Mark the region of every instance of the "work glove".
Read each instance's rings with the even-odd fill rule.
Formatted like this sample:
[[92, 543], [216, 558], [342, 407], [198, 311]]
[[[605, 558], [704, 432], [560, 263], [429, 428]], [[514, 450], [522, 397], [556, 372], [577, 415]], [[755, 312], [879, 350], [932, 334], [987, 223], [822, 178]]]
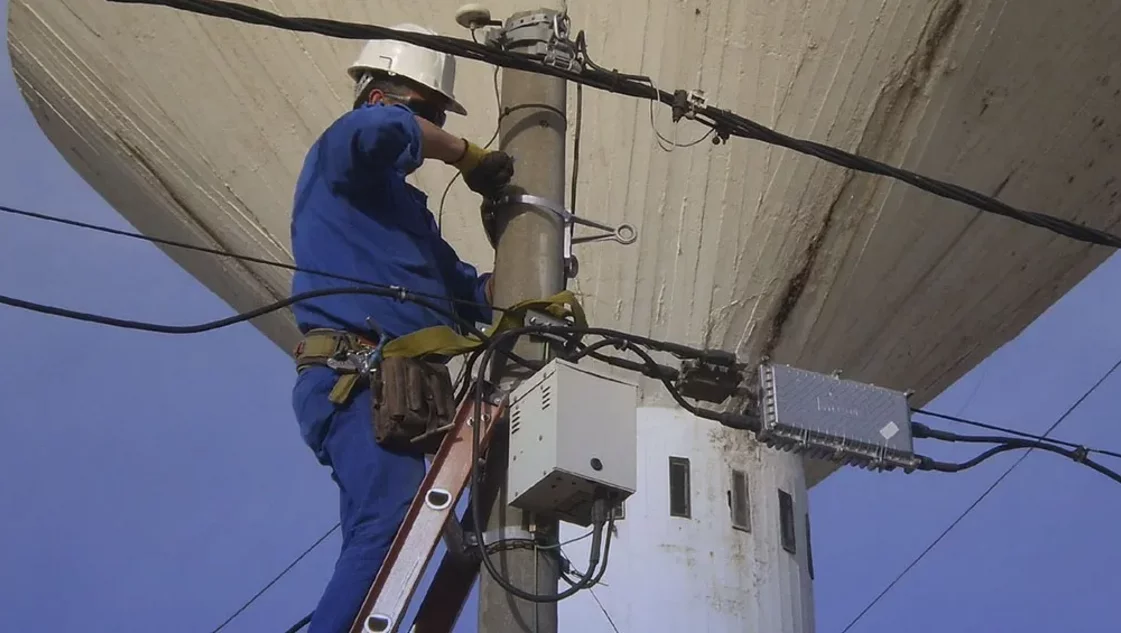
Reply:
[[489, 199], [494, 199], [498, 198], [510, 181], [513, 174], [513, 158], [504, 152], [498, 151], [489, 151], [466, 140], [466, 148], [464, 154], [458, 161], [452, 164], [463, 174], [464, 181], [471, 190]]

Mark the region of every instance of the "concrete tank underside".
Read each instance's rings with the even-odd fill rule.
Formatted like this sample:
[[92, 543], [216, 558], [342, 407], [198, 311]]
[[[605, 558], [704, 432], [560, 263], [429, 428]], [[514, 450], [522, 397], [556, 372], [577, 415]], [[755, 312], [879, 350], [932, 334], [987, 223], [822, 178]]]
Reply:
[[[580, 247], [582, 276], [575, 283], [594, 323], [677, 341], [736, 350], [743, 359], [771, 358], [811, 369], [844, 371], [848, 377], [917, 391], [916, 402], [925, 402], [1014, 335], [1111, 252], [971, 210], [888, 180], [856, 174], [792, 152], [741, 139], [663, 152], [656, 146], [647, 103], [586, 89], [577, 211], [605, 222], [632, 222], [641, 232], [637, 245], [594, 244]], [[1121, 41], [1116, 28], [1119, 4], [1111, 1], [853, 0], [570, 0], [574, 27], [586, 29], [592, 55], [601, 65], [652, 75], [661, 88], [702, 88], [711, 101], [792, 135], [821, 141], [999, 196], [1010, 203], [1111, 230], [1121, 214], [1116, 176], [1121, 170]], [[46, 135], [80, 174], [140, 231], [289, 262], [288, 221], [291, 192], [306, 149], [324, 127], [347, 107], [350, 91], [344, 72], [361, 43], [249, 26], [157, 7], [111, 4], [100, 0], [10, 0], [9, 43], [16, 79]], [[249, 3], [289, 15], [310, 15], [391, 25], [407, 19], [464, 37], [452, 19], [458, 1], [271, 1]], [[243, 311], [287, 295], [288, 271], [172, 250], [168, 254], [235, 308]], [[460, 61], [459, 96], [473, 116], [451, 121], [450, 130], [481, 140], [491, 137], [497, 112], [490, 67]], [[446, 203], [444, 231], [463, 257], [487, 269], [493, 257], [477, 222], [479, 201], [458, 182]], [[290, 350], [297, 336], [287, 313], [255, 322], [271, 339]], [[436, 205], [452, 171], [442, 166], [425, 166], [416, 180]], [[533, 2], [498, 0], [488, 3], [496, 18], [536, 6]], [[667, 110], [658, 107], [657, 125], [665, 137], [675, 135]], [[696, 139], [703, 130], [687, 122], [675, 133], [680, 142]], [[647, 386], [645, 405], [669, 402], [660, 388]], [[807, 477], [812, 484], [830, 470], [814, 464]], [[569, 91], [570, 137], [576, 100]]]

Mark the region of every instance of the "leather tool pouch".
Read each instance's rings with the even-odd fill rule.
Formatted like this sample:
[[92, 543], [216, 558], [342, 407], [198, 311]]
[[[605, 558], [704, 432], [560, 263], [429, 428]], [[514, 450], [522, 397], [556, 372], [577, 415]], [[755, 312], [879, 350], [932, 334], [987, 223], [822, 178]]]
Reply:
[[376, 441], [381, 445], [392, 450], [411, 451], [422, 451], [427, 454], [435, 453], [447, 431], [451, 428], [455, 412], [453, 388], [449, 370], [444, 364], [427, 362], [411, 358], [395, 357], [382, 360], [374, 382], [373, 421]]

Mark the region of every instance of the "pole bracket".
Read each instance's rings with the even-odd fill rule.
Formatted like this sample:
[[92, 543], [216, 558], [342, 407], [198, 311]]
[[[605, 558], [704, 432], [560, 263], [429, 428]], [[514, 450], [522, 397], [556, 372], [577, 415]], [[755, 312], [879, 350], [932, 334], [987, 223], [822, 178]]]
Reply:
[[[637, 239], [637, 231], [633, 225], [624, 223], [614, 227], [578, 216], [552, 200], [539, 196], [528, 194], [514, 194], [504, 196], [496, 200], [485, 202], [482, 209], [484, 226], [492, 245], [496, 244], [494, 212], [495, 208], [513, 204], [526, 205], [536, 210], [547, 212], [560, 220], [565, 225], [563, 253], [567, 278], [574, 278], [578, 272], [578, 262], [573, 253], [574, 245], [597, 241], [611, 240], [623, 245], [633, 244]], [[577, 224], [598, 229], [603, 232], [597, 234], [578, 237], [574, 235], [574, 229]]]

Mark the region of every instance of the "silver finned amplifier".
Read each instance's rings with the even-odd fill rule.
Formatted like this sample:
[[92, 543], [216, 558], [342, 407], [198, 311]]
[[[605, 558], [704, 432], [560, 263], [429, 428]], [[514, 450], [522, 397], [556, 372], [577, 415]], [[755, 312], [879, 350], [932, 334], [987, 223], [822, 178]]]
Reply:
[[908, 394], [894, 390], [782, 365], [764, 364], [760, 368], [760, 440], [771, 446], [811, 457], [874, 470], [890, 470], [900, 467], [910, 472], [919, 463], [914, 454]]

